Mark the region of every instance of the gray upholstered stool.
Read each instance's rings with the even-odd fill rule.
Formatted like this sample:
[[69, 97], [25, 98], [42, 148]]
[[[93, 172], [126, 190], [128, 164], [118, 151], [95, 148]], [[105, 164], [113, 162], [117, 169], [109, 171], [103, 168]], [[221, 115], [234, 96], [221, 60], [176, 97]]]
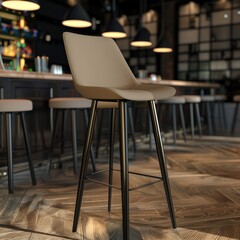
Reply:
[[174, 96], [164, 100], [158, 101], [158, 103], [163, 104], [171, 105], [170, 106], [172, 111], [173, 123], [173, 139], [174, 145], [176, 142], [176, 132], [177, 128], [176, 115], [176, 108], [177, 104], [179, 106], [179, 110], [182, 127], [184, 140], [186, 141], [186, 134], [185, 121], [183, 111], [183, 104], [187, 103], [186, 102], [185, 98], [181, 96]]
[[[66, 117], [65, 113], [69, 110], [71, 112], [72, 130], [72, 139], [73, 161], [73, 166], [74, 172], [76, 175], [77, 165], [77, 139], [76, 132], [77, 134], [76, 125], [76, 110], [82, 110], [84, 114], [84, 119], [86, 127], [88, 123], [88, 118], [87, 109], [91, 107], [91, 105], [92, 101], [84, 98], [80, 98], [74, 97], [72, 98], [53, 98], [49, 100], [49, 107], [54, 110], [56, 111], [55, 122], [53, 128], [52, 136], [51, 140], [49, 158], [49, 171], [50, 171], [52, 163], [52, 154], [54, 146], [54, 139], [55, 139], [58, 116], [59, 111], [63, 111], [63, 116], [65, 120], [63, 120], [63, 126], [62, 133], [64, 136], [65, 132]], [[96, 170], [93, 153], [92, 148], [91, 151], [91, 158], [93, 170], [94, 171]], [[64, 143], [62, 142], [61, 151], [63, 154], [64, 144]], [[64, 137], [62, 137], [62, 141], [63, 141], [64, 141]]]
[[28, 138], [26, 125], [25, 120], [24, 112], [31, 111], [33, 107], [32, 105], [32, 101], [23, 99], [1, 99], [0, 102], [0, 113], [4, 113], [6, 118], [6, 130], [7, 144], [8, 166], [8, 187], [9, 193], [13, 193], [14, 184], [13, 183], [13, 163], [12, 142], [12, 114], [16, 113], [20, 113], [23, 131], [26, 148], [28, 160], [32, 183], [34, 185], [36, 185], [36, 181], [35, 176], [33, 164], [31, 157], [31, 152]]
[[184, 95], [185, 100], [188, 105], [189, 103], [190, 111], [190, 118], [191, 130], [192, 140], [194, 137], [194, 111], [193, 106], [195, 106], [195, 109], [197, 121], [198, 125], [199, 135], [202, 136], [201, 117], [200, 119], [199, 103], [201, 102], [201, 97], [196, 95]]
[[[205, 107], [207, 119], [208, 131], [209, 135], [212, 135], [213, 134], [212, 123], [211, 104], [215, 103], [214, 102], [214, 96], [212, 95], [201, 95], [200, 98], [201, 96], [201, 101], [203, 109]], [[202, 115], [203, 117], [203, 113], [202, 111]]]
[[232, 124], [231, 129], [231, 134], [233, 135], [235, 130], [237, 119], [239, 106], [240, 100], [240, 95], [236, 95], [233, 97], [233, 101], [236, 103], [234, 113]]

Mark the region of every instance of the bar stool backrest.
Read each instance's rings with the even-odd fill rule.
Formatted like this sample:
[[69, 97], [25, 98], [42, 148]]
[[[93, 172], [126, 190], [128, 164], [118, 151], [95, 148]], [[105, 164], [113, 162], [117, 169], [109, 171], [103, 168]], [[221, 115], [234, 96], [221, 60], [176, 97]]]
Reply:
[[75, 85], [77, 89], [78, 89], [82, 96], [87, 97], [86, 92], [80, 86], [92, 87], [115, 88], [127, 89], [132, 86], [138, 85], [138, 83], [121, 53], [119, 49], [114, 40], [108, 38], [88, 36], [66, 32], [63, 35], [64, 43], [68, 60]]

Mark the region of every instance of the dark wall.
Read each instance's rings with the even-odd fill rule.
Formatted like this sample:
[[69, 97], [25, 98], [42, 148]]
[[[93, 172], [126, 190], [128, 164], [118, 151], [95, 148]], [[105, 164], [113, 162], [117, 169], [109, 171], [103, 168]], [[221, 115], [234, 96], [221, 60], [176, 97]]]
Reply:
[[[61, 23], [65, 13], [69, 7], [66, 3], [66, 0], [49, 0], [51, 1], [40, 0], [41, 9], [37, 11], [34, 23], [35, 27], [39, 30], [39, 37], [36, 43], [35, 56], [41, 56], [45, 55], [49, 56], [49, 64], [60, 64], [64, 66], [65, 72], [69, 72], [69, 70], [62, 40], [62, 34], [64, 31], [68, 31], [85, 34], [96, 35], [100, 35], [101, 25], [97, 25], [96, 30], [88, 29], [75, 29], [64, 27]], [[169, 1], [165, 1], [165, 33], [168, 40], [173, 47], [175, 47], [175, 24], [176, 20], [175, 9], [176, 1]], [[165, 78], [173, 79], [175, 75], [174, 70], [174, 59], [175, 53], [169, 54], [162, 54], [158, 56], [158, 73], [160, 74]], [[88, 11], [92, 17], [97, 17], [103, 25], [103, 19], [105, 3], [108, 1], [97, 0], [82, 1]], [[122, 0], [118, 2], [121, 9], [120, 13], [131, 14], [139, 12], [139, 1], [128, 1]], [[149, 8], [159, 9], [161, 6], [161, 1], [152, 0], [148, 2]], [[51, 41], [47, 43], [46, 38], [47, 34], [51, 36]]]

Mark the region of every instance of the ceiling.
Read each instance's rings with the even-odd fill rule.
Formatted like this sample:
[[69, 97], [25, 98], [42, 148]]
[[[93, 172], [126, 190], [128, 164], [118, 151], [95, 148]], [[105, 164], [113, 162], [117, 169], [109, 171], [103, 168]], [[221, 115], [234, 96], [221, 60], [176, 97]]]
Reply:
[[[108, 11], [112, 1], [110, 0], [81, 0], [82, 4], [85, 8], [87, 11], [92, 17], [101, 18], [104, 13], [104, 12]], [[139, 13], [140, 0], [118, 0], [116, 1], [117, 3], [118, 15], [123, 15], [121, 14], [130, 15], [134, 15]], [[68, 2], [72, 3], [76, 2], [80, 0], [49, 0], [49, 2], [53, 2], [61, 5], [65, 7], [70, 7], [70, 3], [69, 5]], [[152, 8], [160, 6], [161, 2], [161, 0], [147, 0], [147, 2], [148, 8]], [[175, 0], [170, 0], [173, 1]]]

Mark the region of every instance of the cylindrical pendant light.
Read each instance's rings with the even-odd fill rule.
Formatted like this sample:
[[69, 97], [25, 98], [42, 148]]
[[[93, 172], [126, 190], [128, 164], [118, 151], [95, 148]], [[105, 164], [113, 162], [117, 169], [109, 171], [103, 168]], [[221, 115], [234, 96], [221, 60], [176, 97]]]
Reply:
[[40, 5], [39, 5], [37, 0], [3, 0], [2, 2], [2, 6], [4, 6], [6, 8], [13, 9], [11, 10], [26, 11], [35, 11], [39, 9], [40, 9]]
[[89, 16], [83, 7], [79, 2], [78, 4], [73, 7], [70, 8], [66, 13], [62, 22], [63, 25], [65, 26], [77, 28], [84, 28], [92, 26], [92, 24]]
[[116, 15], [116, 0], [112, 0], [112, 11], [106, 18], [106, 23], [104, 28], [103, 29], [102, 36], [110, 38], [125, 38], [127, 35], [122, 26], [117, 19]]
[[149, 47], [153, 44], [152, 43], [150, 40], [150, 33], [147, 28], [143, 27], [142, 21], [142, 17], [146, 10], [146, 4], [145, 0], [141, 0], [140, 3], [140, 26], [138, 30], [136, 35], [133, 40], [130, 44], [135, 47]]

